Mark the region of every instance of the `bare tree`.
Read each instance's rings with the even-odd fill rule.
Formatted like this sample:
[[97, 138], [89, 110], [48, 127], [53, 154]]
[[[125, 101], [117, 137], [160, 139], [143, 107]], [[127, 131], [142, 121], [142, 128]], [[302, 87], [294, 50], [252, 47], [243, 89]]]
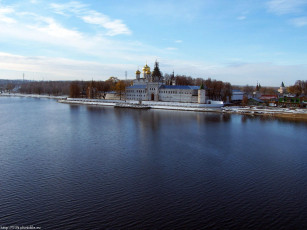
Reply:
[[245, 85], [247, 86], [244, 86], [242, 90], [244, 90], [242, 91], [248, 95], [252, 95], [255, 89], [253, 86]]
[[307, 92], [307, 79], [306, 81], [302, 80], [297, 80], [293, 86], [289, 86], [288, 88], [288, 92], [292, 94], [296, 94], [294, 95], [298, 96], [302, 94], [305, 94], [306, 96]]
[[70, 86], [70, 91], [69, 96], [73, 98], [77, 98], [81, 96], [81, 90], [80, 92], [79, 82], [75, 81], [71, 83]]
[[265, 95], [277, 95], [277, 93], [276, 89], [275, 89], [271, 87], [261, 87], [260, 89], [260, 93], [264, 94]]
[[123, 96], [125, 92], [126, 84], [124, 81], [120, 80], [115, 84], [114, 89], [120, 97], [120, 101], [122, 99], [122, 95]]

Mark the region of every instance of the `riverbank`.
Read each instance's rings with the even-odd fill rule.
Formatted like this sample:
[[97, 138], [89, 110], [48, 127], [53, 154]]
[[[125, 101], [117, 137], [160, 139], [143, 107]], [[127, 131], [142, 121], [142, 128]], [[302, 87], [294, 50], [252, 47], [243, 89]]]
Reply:
[[246, 106], [244, 107], [223, 107], [222, 112], [227, 113], [233, 113], [237, 114], [257, 116], [257, 115], [268, 116], [278, 117], [283, 118], [287, 118], [305, 120], [307, 121], [307, 109], [294, 108], [292, 109], [288, 108], [268, 107]]
[[122, 108], [124, 104], [127, 107], [135, 108], [140, 105], [144, 106], [144, 107], [152, 109], [176, 110], [188, 111], [211, 112], [221, 112], [221, 106], [223, 105], [217, 104], [206, 104], [188, 103], [170, 102], [148, 101], [144, 101], [143, 100], [141, 104], [137, 101], [134, 101], [130, 100], [125, 102], [120, 100], [110, 100], [92, 99], [88, 99], [68, 98], [64, 100], [61, 100], [57, 101], [61, 103], [76, 104], [92, 105], [103, 106], [112, 106], [117, 107], [118, 104], [120, 104]]
[[59, 96], [47, 95], [31, 94], [12, 93], [0, 93], [0, 96], [11, 97], [23, 97], [40, 98], [44, 98], [53, 99], [62, 100], [67, 98], [67, 96]]
[[[205, 112], [212, 112], [223, 113], [238, 114], [256, 116], [269, 116], [283, 118], [287, 119], [302, 120], [307, 120], [307, 109], [303, 109], [297, 108], [293, 109], [285, 108], [272, 107], [242, 106], [227, 106], [219, 108], [212, 104], [183, 103], [175, 102], [164, 102], [146, 101], [142, 101], [142, 105], [150, 107], [151, 109], [174, 110], [186, 111]], [[118, 104], [123, 104], [136, 105], [140, 102], [136, 101], [129, 101], [125, 102], [120, 100], [113, 100], [91, 99], [85, 99], [67, 98], [67, 96], [59, 96], [39, 95], [35, 94], [3, 93], [0, 96], [30, 97], [33, 98], [43, 98], [56, 99], [59, 103], [76, 104], [88, 105], [105, 106], [111, 106], [115, 107], [117, 103]]]
[[[212, 106], [215, 106], [208, 104], [186, 103], [165, 102], [143, 101], [142, 105], [146, 106], [150, 106], [151, 109], [176, 110], [184, 111], [207, 112], [211, 112], [226, 113], [247, 115], [256, 116], [271, 116], [275, 117], [296, 119], [303, 120], [307, 120], [307, 109], [298, 109], [300, 108], [293, 109], [285, 108], [267, 107], [247, 106], [243, 107], [233, 106], [229, 106], [218, 108]], [[60, 103], [77, 104], [91, 105], [104, 106], [116, 106], [116, 104], [125, 104], [123, 101], [117, 100], [113, 100], [85, 99], [73, 99], [67, 98], [67, 100], [59, 100]], [[136, 101], [128, 101], [126, 104], [131, 105], [136, 105], [139, 103]]]

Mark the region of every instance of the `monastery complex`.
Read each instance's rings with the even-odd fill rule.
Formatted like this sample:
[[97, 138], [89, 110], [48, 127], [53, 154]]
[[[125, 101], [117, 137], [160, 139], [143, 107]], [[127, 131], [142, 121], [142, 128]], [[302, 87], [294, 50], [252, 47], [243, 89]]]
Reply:
[[196, 86], [186, 86], [176, 85], [174, 80], [171, 83], [171, 85], [166, 85], [163, 80], [162, 76], [158, 76], [154, 74], [150, 70], [150, 68], [147, 64], [143, 67], [142, 72], [139, 70], [136, 71], [136, 78], [133, 82], [133, 85], [126, 88], [126, 99], [130, 100], [145, 101], [155, 101], [176, 102], [180, 102], [195, 103], [206, 104], [206, 91], [204, 87]]

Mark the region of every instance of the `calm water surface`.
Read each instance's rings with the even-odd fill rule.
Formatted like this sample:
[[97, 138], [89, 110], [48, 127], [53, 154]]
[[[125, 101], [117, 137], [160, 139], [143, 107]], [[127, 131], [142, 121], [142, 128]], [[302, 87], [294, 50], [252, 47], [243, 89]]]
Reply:
[[307, 123], [236, 115], [156, 110], [115, 109], [111, 107], [97, 107], [60, 104], [50, 99], [10, 98], [0, 97], [0, 226], [38, 226], [44, 229], [196, 229], [307, 229]]

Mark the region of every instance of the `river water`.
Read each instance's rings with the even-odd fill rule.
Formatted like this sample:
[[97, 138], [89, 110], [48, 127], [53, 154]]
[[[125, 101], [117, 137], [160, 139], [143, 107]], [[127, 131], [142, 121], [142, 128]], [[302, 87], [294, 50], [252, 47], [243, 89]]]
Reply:
[[307, 229], [307, 123], [270, 118], [211, 113], [157, 110], [140, 110], [61, 104], [49, 99], [19, 98], [0, 97], [0, 226], [32, 226], [44, 229], [203, 229]]

